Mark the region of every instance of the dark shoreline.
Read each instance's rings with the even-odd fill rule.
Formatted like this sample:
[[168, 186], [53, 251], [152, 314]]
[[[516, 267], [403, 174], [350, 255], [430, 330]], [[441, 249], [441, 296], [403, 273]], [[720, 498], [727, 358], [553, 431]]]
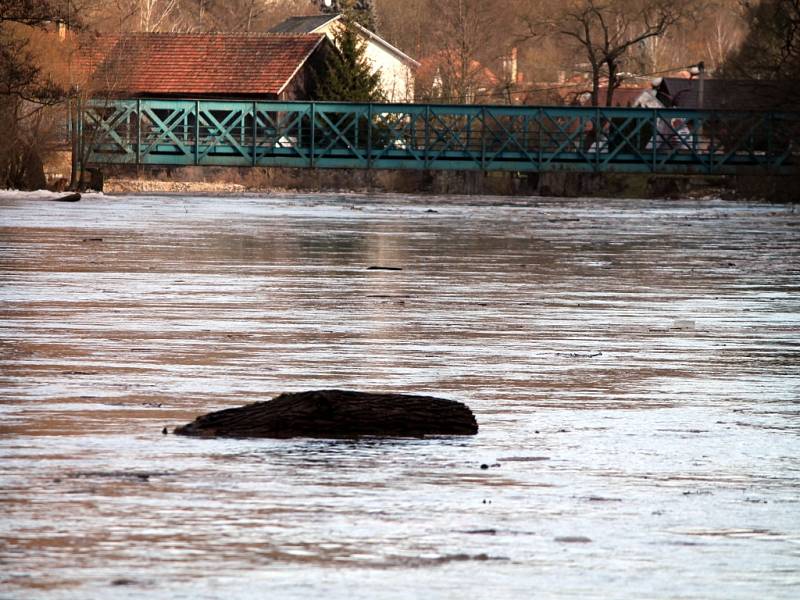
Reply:
[[[535, 173], [501, 172], [363, 170], [345, 169], [338, 170], [322, 169], [207, 167], [151, 167], [138, 170], [134, 167], [117, 166], [103, 169], [103, 177], [116, 192], [137, 192], [135, 182], [151, 183], [157, 188], [159, 183], [184, 185], [192, 191], [194, 186], [231, 186], [231, 192], [267, 192], [274, 191], [336, 193], [343, 191], [435, 195], [544, 196], [557, 197], [604, 197], [662, 199], [715, 196], [725, 199], [752, 200], [786, 203], [800, 201], [800, 176], [782, 176], [760, 175], [732, 176], [568, 173], [564, 172]], [[223, 190], [207, 190], [211, 193], [225, 193]]]

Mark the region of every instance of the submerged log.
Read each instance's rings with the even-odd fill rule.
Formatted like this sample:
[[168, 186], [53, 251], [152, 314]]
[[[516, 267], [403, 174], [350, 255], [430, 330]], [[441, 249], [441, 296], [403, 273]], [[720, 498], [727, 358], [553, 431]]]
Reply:
[[75, 202], [80, 201], [81, 197], [81, 193], [73, 193], [55, 198], [52, 198], [53, 201], [64, 202]]
[[300, 437], [323, 438], [350, 438], [362, 436], [413, 437], [428, 435], [475, 435], [479, 428], [471, 410], [460, 402], [427, 396], [396, 394], [382, 394], [337, 390], [320, 390], [295, 393], [284, 393], [271, 400], [205, 414], [188, 424], [175, 428], [174, 433], [188, 436], [245, 438], [250, 437], [281, 438]]

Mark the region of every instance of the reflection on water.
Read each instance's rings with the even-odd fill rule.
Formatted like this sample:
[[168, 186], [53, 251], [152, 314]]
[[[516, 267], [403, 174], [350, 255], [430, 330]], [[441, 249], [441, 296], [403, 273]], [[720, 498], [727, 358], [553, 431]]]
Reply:
[[[800, 467], [798, 452], [800, 380], [800, 217], [787, 207], [700, 201], [572, 201], [310, 195], [260, 198], [88, 197], [74, 206], [6, 196], [0, 200], [1, 331], [0, 595], [4, 598], [218, 598], [307, 597], [324, 592], [337, 597], [531, 597], [613, 597], [794, 598], [800, 585]], [[427, 393], [466, 401], [477, 414], [482, 431], [474, 438], [340, 441], [196, 440], [160, 433], [203, 412], [320, 386]]]

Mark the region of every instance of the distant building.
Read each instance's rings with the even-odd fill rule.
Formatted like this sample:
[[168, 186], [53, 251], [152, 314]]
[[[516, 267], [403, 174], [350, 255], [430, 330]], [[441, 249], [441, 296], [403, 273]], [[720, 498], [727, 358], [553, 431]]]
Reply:
[[446, 103], [472, 103], [491, 104], [503, 99], [502, 81], [495, 73], [475, 59], [464, 61], [455, 50], [443, 50], [437, 53], [422, 59], [418, 75], [418, 95]]
[[666, 107], [715, 110], [765, 110], [787, 108], [781, 100], [786, 98], [783, 93], [786, 83], [763, 80], [738, 80], [706, 78], [701, 85], [700, 78], [663, 78], [657, 89], [657, 97]]
[[119, 36], [103, 36], [94, 43], [91, 50], [84, 53], [83, 69], [90, 71], [89, 84], [96, 95], [135, 97], [233, 98], [273, 100], [308, 100], [314, 85], [313, 70], [323, 64], [327, 52], [335, 51], [325, 35], [317, 34], [302, 35], [179, 33], [136, 33]]
[[[665, 107], [658, 97], [656, 91], [651, 85], [647, 87], [620, 87], [615, 89], [612, 98], [612, 107], [640, 108], [645, 108], [656, 109]], [[608, 87], [600, 87], [598, 90], [598, 104], [602, 107], [608, 106], [606, 101]], [[580, 96], [579, 101], [580, 105], [585, 106], [591, 106], [591, 93], [587, 92]]]
[[[365, 56], [372, 66], [373, 72], [380, 70], [382, 89], [388, 102], [409, 102], [414, 100], [414, 90], [415, 72], [420, 64], [376, 34], [356, 23], [354, 25], [361, 41], [365, 44]], [[325, 14], [313, 16], [292, 17], [272, 28], [270, 32], [276, 34], [325, 34], [334, 44], [336, 35], [344, 25], [341, 14]]]

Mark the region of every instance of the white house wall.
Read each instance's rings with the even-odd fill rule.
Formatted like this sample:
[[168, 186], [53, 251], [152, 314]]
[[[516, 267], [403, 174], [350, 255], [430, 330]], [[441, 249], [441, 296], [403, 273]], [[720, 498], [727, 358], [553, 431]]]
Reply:
[[[414, 100], [414, 71], [407, 64], [382, 45], [372, 40], [359, 36], [366, 44], [365, 57], [371, 64], [374, 72], [380, 69], [381, 75], [381, 86], [388, 102], [410, 102]], [[337, 21], [333, 21], [316, 30], [315, 33], [325, 33], [331, 40], [335, 42], [335, 31], [342, 25]]]
[[371, 41], [366, 44], [365, 56], [372, 65], [374, 70], [380, 69], [382, 86], [384, 92], [389, 102], [398, 102], [413, 101], [414, 84], [412, 71], [408, 66], [378, 44]]

